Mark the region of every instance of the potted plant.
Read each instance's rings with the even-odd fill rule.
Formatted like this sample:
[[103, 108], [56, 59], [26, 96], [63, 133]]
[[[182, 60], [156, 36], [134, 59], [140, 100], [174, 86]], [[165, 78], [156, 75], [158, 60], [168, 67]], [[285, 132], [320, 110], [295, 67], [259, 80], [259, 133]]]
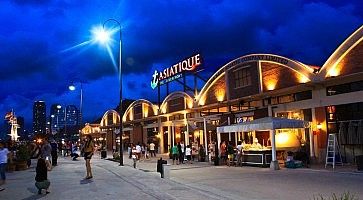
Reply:
[[8, 172], [12, 172], [15, 171], [16, 167], [16, 166], [13, 159], [13, 153], [11, 152], [9, 157], [8, 160], [6, 171]]
[[17, 171], [24, 170], [28, 168], [27, 163], [27, 162], [30, 158], [30, 153], [26, 145], [21, 145], [17, 148], [16, 157], [16, 169]]

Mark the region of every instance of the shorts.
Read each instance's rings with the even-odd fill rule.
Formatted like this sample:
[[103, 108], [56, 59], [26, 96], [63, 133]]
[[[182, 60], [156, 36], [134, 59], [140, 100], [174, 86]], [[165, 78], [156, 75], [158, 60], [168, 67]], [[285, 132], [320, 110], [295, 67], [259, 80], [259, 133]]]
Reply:
[[228, 159], [233, 159], [233, 154], [228, 154]]
[[36, 182], [35, 185], [38, 189], [48, 189], [50, 185], [50, 184], [49, 180], [45, 180], [41, 182]]
[[178, 160], [178, 154], [173, 154], [173, 160]]
[[186, 157], [189, 162], [191, 159], [191, 155], [187, 155]]
[[93, 154], [92, 152], [85, 152], [84, 154], [84, 158], [85, 160], [90, 159], [92, 158]]

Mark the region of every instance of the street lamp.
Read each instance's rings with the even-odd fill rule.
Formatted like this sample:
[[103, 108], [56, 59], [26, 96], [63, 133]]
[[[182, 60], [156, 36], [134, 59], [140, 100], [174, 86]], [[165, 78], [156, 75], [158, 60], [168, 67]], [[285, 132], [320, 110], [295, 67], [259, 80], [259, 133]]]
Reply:
[[[83, 91], [82, 82], [80, 82], [80, 104], [79, 119], [79, 141], [81, 136], [80, 135], [80, 134], [82, 126], [82, 119], [83, 115], [82, 117], [83, 113], [82, 111], [83, 101]], [[74, 84], [70, 84], [72, 85], [68, 85], [70, 86], [68, 87], [70, 91], [72, 91], [76, 90], [76, 86]]]
[[119, 127], [120, 131], [120, 166], [123, 166], [123, 145], [122, 136], [123, 132], [122, 115], [123, 111], [122, 104], [122, 72], [121, 53], [122, 49], [121, 40], [121, 26], [120, 22], [112, 18], [107, 20], [103, 23], [103, 25], [102, 29], [97, 31], [98, 32], [94, 32], [94, 39], [98, 42], [105, 45], [110, 42], [112, 33], [115, 33], [115, 30], [107, 30], [106, 31], [105, 26], [108, 22], [112, 21], [118, 25], [119, 29], [118, 28], [119, 34], [119, 79], [120, 89], [119, 93], [120, 97], [119, 111], [120, 119]]

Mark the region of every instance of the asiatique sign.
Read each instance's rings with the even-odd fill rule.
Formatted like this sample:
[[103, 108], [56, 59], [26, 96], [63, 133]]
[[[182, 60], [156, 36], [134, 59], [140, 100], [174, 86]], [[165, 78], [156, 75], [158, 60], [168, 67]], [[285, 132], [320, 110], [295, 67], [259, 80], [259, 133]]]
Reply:
[[192, 56], [177, 63], [161, 71], [159, 71], [155, 70], [154, 74], [152, 76], [151, 84], [151, 88], [154, 89], [158, 86], [162, 85], [180, 78], [183, 76], [183, 72], [189, 71], [193, 71], [197, 66], [201, 65], [201, 58], [200, 54], [195, 54], [197, 55]]

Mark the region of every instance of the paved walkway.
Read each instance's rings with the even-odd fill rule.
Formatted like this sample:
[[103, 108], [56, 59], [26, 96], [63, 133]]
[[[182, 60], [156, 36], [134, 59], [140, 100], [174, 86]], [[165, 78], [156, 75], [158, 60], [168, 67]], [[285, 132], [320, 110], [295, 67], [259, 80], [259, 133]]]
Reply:
[[59, 165], [48, 174], [51, 183], [51, 193], [47, 195], [38, 195], [34, 184], [35, 170], [34, 166], [27, 170], [9, 173], [5, 191], [0, 192], [0, 199], [72, 199], [161, 199], [234, 199], [292, 199], [296, 200], [303, 199], [313, 199], [314, 195], [323, 195], [327, 197], [333, 193], [341, 194], [346, 191], [353, 193], [358, 197], [363, 198], [362, 184], [363, 180], [363, 173], [350, 172], [315, 169], [283, 169], [276, 172], [266, 168], [213, 166], [209, 163], [200, 163], [177, 165], [171, 166], [171, 179], [161, 179], [160, 174], [156, 172], [156, 157], [150, 160], [138, 162], [137, 170], [131, 167], [132, 161], [125, 156], [123, 168], [117, 162], [101, 159], [96, 156], [92, 161], [94, 180], [84, 180], [85, 172], [84, 160], [73, 161], [69, 158], [59, 158]]
[[[85, 174], [85, 163], [82, 158], [77, 161], [73, 161], [69, 158], [60, 158], [56, 167], [48, 173], [48, 177], [51, 182], [50, 194], [37, 195], [37, 190], [34, 185], [35, 167], [33, 164], [28, 170], [22, 171], [16, 171], [11, 173], [7, 173], [7, 183], [4, 191], [0, 192], [0, 199], [18, 200], [19, 199], [98, 199], [126, 199], [130, 200], [139, 199], [218, 199], [203, 191], [199, 191], [188, 186], [184, 186], [174, 181], [160, 178], [160, 174], [155, 172], [135, 169], [131, 167], [131, 160], [125, 158], [125, 167], [120, 167], [118, 163], [97, 158], [92, 159], [92, 164], [94, 177], [93, 180], [84, 180]], [[152, 163], [147, 163], [151, 168]], [[155, 169], [157, 164], [153, 163]], [[34, 165], [37, 162], [33, 160]]]

